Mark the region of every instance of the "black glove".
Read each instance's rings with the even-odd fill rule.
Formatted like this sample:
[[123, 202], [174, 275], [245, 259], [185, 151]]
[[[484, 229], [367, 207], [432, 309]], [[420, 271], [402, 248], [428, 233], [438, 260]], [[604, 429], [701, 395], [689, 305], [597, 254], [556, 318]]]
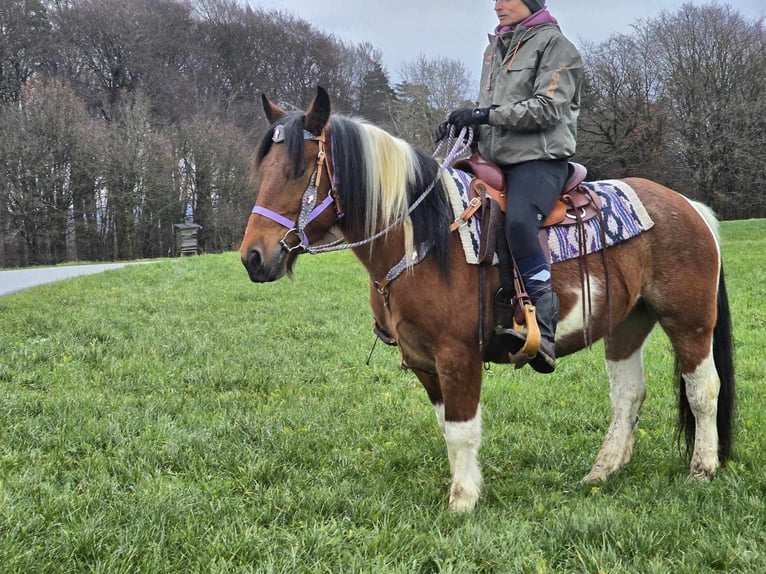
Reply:
[[490, 108], [462, 108], [452, 111], [447, 120], [438, 125], [435, 131], [435, 141], [437, 143], [449, 135], [450, 126], [454, 126], [457, 133], [461, 131], [463, 127], [489, 123], [489, 114]]
[[490, 108], [462, 108], [453, 111], [449, 116], [447, 122], [455, 126], [456, 130], [459, 131], [464, 127], [469, 126], [489, 123], [489, 114]]
[[438, 143], [449, 135], [450, 125], [448, 121], [445, 121], [440, 124], [436, 128], [434, 136], [435, 140], [435, 143]]

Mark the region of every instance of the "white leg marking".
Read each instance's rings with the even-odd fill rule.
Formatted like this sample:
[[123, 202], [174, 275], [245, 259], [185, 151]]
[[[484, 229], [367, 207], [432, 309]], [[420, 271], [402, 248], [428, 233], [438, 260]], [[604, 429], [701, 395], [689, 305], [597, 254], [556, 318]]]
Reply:
[[[443, 403], [434, 403], [433, 406], [436, 415], [437, 423], [443, 435], [446, 440], [445, 429], [445, 408]], [[450, 469], [451, 476], [454, 475], [454, 465], [453, 454], [452, 450], [448, 448], [448, 454]]]
[[445, 422], [445, 439], [452, 470], [452, 481], [449, 508], [454, 511], [469, 511], [474, 508], [479, 498], [482, 481], [482, 477], [478, 459], [478, 454], [481, 443], [482, 424], [481, 419], [481, 406], [479, 405], [475, 417], [469, 421], [461, 422]]
[[700, 364], [693, 373], [683, 374], [689, 405], [695, 417], [696, 424], [694, 448], [690, 468], [690, 475], [695, 478], [711, 478], [717, 470], [719, 465], [718, 452], [717, 409], [717, 401], [720, 388], [720, 382], [715, 367], [711, 352]]
[[606, 367], [610, 382], [611, 423], [593, 467], [583, 480], [585, 482], [605, 481], [609, 476], [618, 471], [631, 460], [634, 442], [634, 431], [638, 421], [639, 414], [646, 392], [643, 374], [643, 347], [623, 361], [606, 361]]
[[601, 294], [603, 290], [602, 284], [591, 276], [590, 283], [592, 309], [588, 307], [588, 300], [583, 300], [582, 291], [578, 288], [570, 290], [570, 294], [576, 296], [576, 302], [567, 315], [560, 318], [556, 331], [556, 335], [557, 339], [573, 334], [582, 334], [585, 327], [583, 324], [583, 309], [592, 315], [596, 315], [599, 311], [598, 301], [602, 298]]
[[445, 430], [445, 408], [443, 403], [434, 403], [433, 406], [435, 413], [438, 425], [443, 435]]

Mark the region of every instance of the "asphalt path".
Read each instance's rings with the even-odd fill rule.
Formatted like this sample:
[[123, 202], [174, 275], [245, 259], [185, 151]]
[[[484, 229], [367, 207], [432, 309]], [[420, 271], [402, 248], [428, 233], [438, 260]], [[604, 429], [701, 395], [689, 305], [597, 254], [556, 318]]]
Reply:
[[129, 263], [112, 263], [108, 264], [78, 265], [44, 268], [34, 268], [0, 271], [0, 296], [4, 295], [39, 285], [50, 283], [67, 279], [125, 267]]

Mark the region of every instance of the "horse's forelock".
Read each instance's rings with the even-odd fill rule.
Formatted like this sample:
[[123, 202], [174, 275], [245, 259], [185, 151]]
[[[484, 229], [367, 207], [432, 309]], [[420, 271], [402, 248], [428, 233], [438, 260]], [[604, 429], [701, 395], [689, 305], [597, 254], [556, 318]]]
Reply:
[[273, 143], [273, 137], [275, 126], [271, 126], [264, 135], [257, 149], [256, 156], [256, 165], [260, 165], [263, 159], [269, 152]]
[[284, 143], [288, 157], [292, 166], [292, 177], [299, 178], [303, 170], [304, 156], [304, 148], [303, 125], [305, 113], [301, 112], [290, 112], [275, 122], [266, 133], [260, 143], [256, 157], [258, 166], [269, 152], [274, 144], [273, 139], [276, 128], [281, 125], [284, 129]]

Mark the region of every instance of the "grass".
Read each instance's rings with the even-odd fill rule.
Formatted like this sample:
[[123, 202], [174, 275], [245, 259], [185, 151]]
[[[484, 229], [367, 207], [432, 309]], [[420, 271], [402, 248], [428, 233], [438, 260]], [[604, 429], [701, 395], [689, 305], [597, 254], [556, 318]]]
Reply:
[[364, 364], [372, 342], [366, 275], [347, 252], [302, 259], [294, 280], [265, 285], [250, 285], [235, 254], [171, 260], [48, 285], [0, 298], [0, 562], [3, 572], [205, 573], [210, 572], [754, 572], [766, 570], [766, 418], [763, 358], [766, 347], [766, 220], [724, 223], [724, 253], [735, 328], [739, 393], [735, 460], [710, 484], [691, 483], [673, 437], [675, 413], [671, 352], [663, 334], [655, 332], [646, 352], [648, 391], [632, 464], [603, 487], [580, 486], [609, 424], [609, 401], [601, 345], [564, 360], [551, 377], [494, 365], [486, 375], [484, 390], [485, 440], [481, 455], [486, 484], [478, 510], [466, 517], [446, 512], [449, 465], [431, 407], [413, 375], [400, 371], [397, 351], [379, 346], [369, 367]]

